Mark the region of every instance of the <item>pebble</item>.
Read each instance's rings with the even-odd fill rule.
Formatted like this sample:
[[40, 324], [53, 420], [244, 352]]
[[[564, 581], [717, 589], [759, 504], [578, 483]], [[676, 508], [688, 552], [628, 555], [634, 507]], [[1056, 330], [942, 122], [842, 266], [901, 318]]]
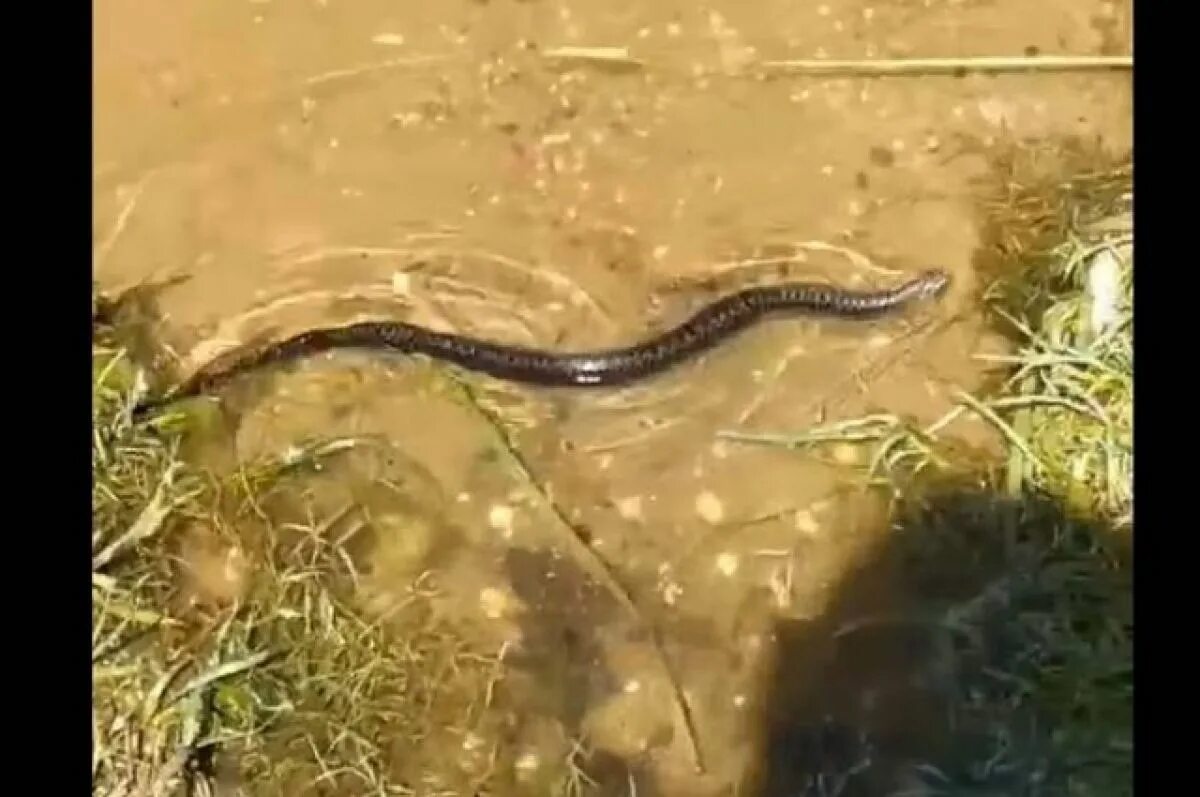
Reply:
[[635, 520], [640, 521], [644, 519], [643, 510], [643, 502], [641, 496], [630, 496], [616, 500], [616, 507], [619, 515], [626, 520]]
[[877, 333], [869, 338], [867, 342], [867, 347], [874, 349], [879, 349], [887, 347], [893, 342], [893, 338], [889, 335], [885, 333]]
[[403, 46], [405, 42], [404, 36], [400, 34], [390, 33], [381, 33], [372, 38], [372, 43], [389, 46]]
[[811, 510], [806, 509], [796, 511], [794, 518], [794, 526], [797, 531], [810, 536], [816, 535], [820, 530], [820, 525]]
[[833, 459], [838, 463], [842, 465], [853, 465], [858, 463], [860, 458], [860, 450], [857, 446], [847, 443], [840, 443], [833, 447], [832, 452]]
[[695, 510], [700, 517], [707, 522], [714, 525], [719, 524], [725, 517], [723, 502], [711, 491], [703, 491], [695, 499]]
[[493, 530], [511, 532], [515, 515], [513, 509], [509, 506], [502, 504], [497, 504], [492, 506], [489, 511], [488, 520], [489, 524]]
[[511, 601], [508, 595], [502, 590], [492, 587], [488, 587], [481, 590], [479, 599], [482, 612], [488, 618], [494, 620], [502, 618], [510, 607]]

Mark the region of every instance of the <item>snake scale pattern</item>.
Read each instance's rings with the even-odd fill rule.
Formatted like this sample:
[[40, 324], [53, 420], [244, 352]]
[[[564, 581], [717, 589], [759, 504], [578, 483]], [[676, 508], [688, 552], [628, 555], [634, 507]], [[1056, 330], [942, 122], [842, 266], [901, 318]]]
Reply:
[[582, 352], [557, 352], [500, 343], [452, 333], [441, 332], [405, 322], [374, 321], [310, 330], [248, 353], [231, 357], [231, 364], [215, 369], [206, 367], [165, 396], [142, 403], [134, 410], [136, 416], [175, 401], [213, 392], [238, 375], [273, 364], [296, 360], [337, 349], [387, 350], [430, 357], [506, 380], [541, 386], [574, 387], [604, 387], [622, 385], [657, 374], [711, 348], [770, 315], [793, 314], [849, 319], [865, 319], [883, 316], [915, 302], [939, 297], [951, 282], [947, 272], [929, 269], [894, 287], [873, 291], [856, 291], [825, 284], [803, 282], [748, 288], [713, 301], [682, 323], [650, 339], [629, 346]]

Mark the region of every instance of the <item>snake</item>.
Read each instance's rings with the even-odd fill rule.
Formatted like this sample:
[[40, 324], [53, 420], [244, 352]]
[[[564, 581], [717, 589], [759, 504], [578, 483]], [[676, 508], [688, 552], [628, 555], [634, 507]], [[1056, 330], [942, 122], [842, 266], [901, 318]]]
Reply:
[[750, 287], [716, 299], [673, 328], [635, 344], [588, 351], [561, 352], [490, 341], [466, 335], [439, 331], [403, 321], [363, 321], [341, 326], [310, 329], [264, 347], [233, 353], [222, 368], [201, 367], [193, 376], [159, 398], [144, 400], [133, 409], [136, 417], [170, 403], [211, 393], [235, 378], [250, 371], [335, 350], [355, 349], [380, 350], [425, 356], [506, 381], [549, 387], [609, 387], [625, 385], [663, 372], [714, 347], [769, 316], [796, 315], [860, 320], [882, 317], [914, 303], [941, 297], [951, 282], [947, 271], [930, 268], [895, 286], [876, 290], [854, 290], [829, 284], [802, 282]]

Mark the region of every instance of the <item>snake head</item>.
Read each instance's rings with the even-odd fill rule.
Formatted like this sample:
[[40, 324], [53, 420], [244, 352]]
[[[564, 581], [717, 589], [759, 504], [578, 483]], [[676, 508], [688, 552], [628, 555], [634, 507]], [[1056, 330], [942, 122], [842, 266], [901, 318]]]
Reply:
[[916, 297], [921, 299], [938, 297], [945, 293], [951, 282], [950, 274], [946, 270], [933, 268], [924, 271], [910, 284]]

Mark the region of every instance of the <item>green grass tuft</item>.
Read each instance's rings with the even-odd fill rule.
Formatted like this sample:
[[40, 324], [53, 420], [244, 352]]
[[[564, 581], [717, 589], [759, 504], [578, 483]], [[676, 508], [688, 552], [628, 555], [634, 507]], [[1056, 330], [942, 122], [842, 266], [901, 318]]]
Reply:
[[[932, 601], [934, 622], [954, 639], [956, 749], [912, 767], [904, 795], [1069, 795], [1073, 797], [1115, 797], [1132, 794], [1132, 677], [1133, 263], [1130, 169], [1123, 167], [1025, 186], [1009, 179], [990, 212], [998, 255], [983, 301], [1013, 342], [1011, 353], [987, 358], [999, 376], [994, 388], [979, 396], [960, 391], [956, 408], [924, 427], [889, 414], [868, 415], [789, 434], [725, 434], [732, 440], [819, 452], [833, 444], [869, 445], [867, 483], [890, 488], [900, 507], [899, 536], [914, 549], [913, 572], [940, 560], [957, 577], [985, 550], [994, 568], [966, 595], [938, 595], [938, 574], [919, 586]], [[982, 418], [1002, 436], [1005, 452], [1000, 462], [982, 463], [947, 434], [952, 421], [968, 412]]]
[[[318, 464], [355, 448], [355, 441], [325, 441], [294, 449], [286, 460], [268, 460], [226, 476], [200, 471], [179, 455], [190, 433], [187, 415], [171, 415], [148, 425], [133, 424], [129, 413], [144, 379], [103, 327], [93, 348], [93, 794], [210, 794], [224, 785], [226, 794], [468, 794], [511, 780], [518, 751], [504, 726], [511, 714], [503, 704], [505, 667], [500, 651], [478, 650], [462, 629], [435, 615], [430, 604], [438, 589], [429, 574], [419, 575], [381, 617], [360, 606], [351, 541], [369, 525], [369, 517], [353, 506], [331, 516], [320, 516], [305, 499], [304, 479]], [[207, 594], [190, 584], [188, 552], [198, 546], [223, 567], [231, 585], [225, 594]], [[580, 794], [585, 784], [574, 749], [560, 761], [544, 761], [540, 774], [549, 794]]]

